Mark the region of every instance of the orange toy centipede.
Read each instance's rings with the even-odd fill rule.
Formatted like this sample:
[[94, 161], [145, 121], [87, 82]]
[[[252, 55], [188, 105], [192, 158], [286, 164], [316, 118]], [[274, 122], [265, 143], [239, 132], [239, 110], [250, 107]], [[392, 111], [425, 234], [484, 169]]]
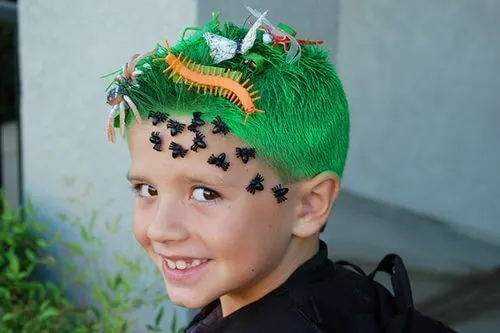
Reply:
[[196, 86], [198, 94], [202, 88], [205, 94], [207, 91], [213, 95], [225, 98], [240, 107], [246, 114], [245, 119], [245, 123], [250, 115], [256, 112], [265, 112], [256, 108], [254, 102], [260, 99], [257, 95], [259, 90], [251, 91], [253, 85], [246, 87], [250, 80], [250, 78], [240, 84], [239, 82], [242, 76], [242, 73], [231, 72], [229, 68], [225, 73], [223, 68], [209, 67], [208, 68], [191, 60], [186, 57], [182, 60], [182, 53], [176, 56], [172, 53], [168, 41], [166, 41], [166, 45], [168, 52], [167, 57], [154, 59], [153, 61], [164, 61], [169, 65], [164, 71], [164, 73], [172, 69], [169, 79], [177, 76], [175, 83], [179, 83], [182, 79], [185, 84], [189, 84], [189, 90]]

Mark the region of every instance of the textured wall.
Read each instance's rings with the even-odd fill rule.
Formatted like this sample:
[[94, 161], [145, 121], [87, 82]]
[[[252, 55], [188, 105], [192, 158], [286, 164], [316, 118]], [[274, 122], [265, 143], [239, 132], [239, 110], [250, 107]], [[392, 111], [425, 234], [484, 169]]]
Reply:
[[[63, 220], [65, 215], [70, 221], [80, 217], [85, 221], [93, 209], [98, 211], [97, 225], [98, 233], [104, 238], [108, 252], [101, 255], [107, 268], [116, 266], [109, 254], [113, 249], [130, 256], [143, 255], [145, 261], [149, 260], [133, 239], [131, 228], [131, 215], [133, 198], [125, 179], [129, 161], [124, 141], [114, 146], [107, 144], [105, 132], [108, 108], [105, 102], [105, 89], [110, 79], [100, 79], [101, 75], [117, 70], [133, 53], [146, 51], [168, 36], [172, 40], [176, 40], [182, 27], [195, 24], [197, 14], [196, 1], [184, 1], [181, 7], [177, 1], [164, 1], [160, 0], [139, 2], [130, 0], [98, 1], [69, 1], [61, 0], [41, 1], [25, 0], [19, 2], [20, 26], [20, 53], [22, 92], [21, 120], [22, 126], [24, 194], [33, 199], [35, 206], [39, 207], [41, 217], [48, 218], [56, 228], [63, 231], [64, 239], [72, 239], [80, 233]], [[107, 221], [115, 218], [121, 212], [120, 234], [111, 237], [103, 226]], [[144, 321], [150, 321], [145, 313]]]
[[403, 2], [395, 0], [348, 0], [341, 3], [340, 36], [338, 60], [350, 101], [352, 114], [352, 146], [345, 182], [346, 188], [356, 193], [438, 218], [474, 236], [500, 244], [500, 179], [498, 175], [500, 156], [498, 145], [500, 138], [500, 78], [494, 70], [500, 66], [500, 2], [493, 0], [470, 1], [466, 0], [426, 1]]

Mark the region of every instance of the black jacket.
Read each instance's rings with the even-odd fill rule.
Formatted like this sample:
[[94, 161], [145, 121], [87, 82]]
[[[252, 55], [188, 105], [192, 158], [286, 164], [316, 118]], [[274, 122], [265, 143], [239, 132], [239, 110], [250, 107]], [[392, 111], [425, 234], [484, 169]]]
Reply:
[[[240, 333], [293, 332], [321, 332], [344, 333], [348, 332], [369, 333], [375, 332], [377, 313], [381, 298], [391, 299], [389, 292], [378, 283], [375, 288], [366, 278], [329, 260], [326, 243], [321, 242], [319, 252], [295, 271], [285, 283], [259, 300], [244, 307], [224, 318], [221, 317], [220, 302], [216, 301], [204, 308], [193, 320], [185, 331], [189, 333], [234, 332]], [[394, 311], [392, 307], [393, 302], [387, 301], [389, 308], [381, 310], [390, 313]]]

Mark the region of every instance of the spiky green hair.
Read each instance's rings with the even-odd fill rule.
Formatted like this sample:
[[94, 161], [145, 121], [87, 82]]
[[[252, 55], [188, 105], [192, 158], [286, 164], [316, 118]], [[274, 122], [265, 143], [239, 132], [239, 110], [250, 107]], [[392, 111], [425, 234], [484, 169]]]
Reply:
[[[215, 66], [242, 72], [244, 81], [247, 77], [259, 92], [261, 99], [255, 102], [256, 107], [266, 113], [253, 113], [245, 124], [245, 112], [227, 99], [208, 94], [198, 93], [182, 83], [176, 84], [173, 79], [168, 79], [169, 73], [162, 73], [169, 64], [152, 60], [167, 56], [167, 49], [161, 45], [156, 46], [156, 54], [141, 61], [136, 67], [145, 73], [137, 78], [138, 86], [125, 83], [121, 85], [122, 92], [131, 98], [137, 106], [142, 117], [147, 117], [150, 112], [159, 112], [171, 115], [190, 115], [194, 112], [200, 112], [205, 121], [210, 122], [218, 116], [231, 128], [232, 133], [257, 151], [258, 157], [263, 159], [275, 169], [284, 181], [293, 181], [312, 177], [324, 171], [333, 171], [342, 176], [347, 155], [349, 138], [349, 120], [348, 105], [342, 85], [325, 49], [316, 45], [302, 45], [301, 60], [292, 64], [286, 62], [286, 54], [282, 46], [275, 47], [265, 44], [262, 39], [263, 31], [258, 31], [256, 42], [249, 52], [258, 54], [264, 59], [262, 70], [256, 73], [244, 61], [240, 54]], [[240, 27], [228, 22], [221, 29], [217, 14], [209, 23], [187, 38], [183, 38], [171, 51], [175, 55], [181, 54], [202, 65], [214, 66], [209, 47], [203, 36], [203, 32], [209, 32], [237, 41], [242, 39], [248, 31], [248, 27]], [[127, 125], [134, 121], [133, 113], [128, 112], [126, 119]]]

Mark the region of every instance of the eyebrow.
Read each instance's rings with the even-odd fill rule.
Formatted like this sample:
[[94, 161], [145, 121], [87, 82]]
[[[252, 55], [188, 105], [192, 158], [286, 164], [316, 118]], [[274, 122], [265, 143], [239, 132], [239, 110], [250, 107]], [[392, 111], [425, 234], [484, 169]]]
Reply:
[[145, 177], [143, 177], [137, 174], [131, 173], [129, 170], [126, 174], [126, 179], [130, 182], [134, 181], [138, 181], [149, 182], [147, 178]]
[[[204, 174], [192, 176], [185, 174], [180, 174], [179, 176], [188, 182], [193, 183], [200, 183], [218, 186], [227, 186], [227, 179], [221, 176], [213, 174], [207, 175], [209, 174]], [[128, 171], [126, 175], [126, 179], [130, 182], [134, 181], [139, 182], [151, 183], [149, 179], [140, 175]]]

